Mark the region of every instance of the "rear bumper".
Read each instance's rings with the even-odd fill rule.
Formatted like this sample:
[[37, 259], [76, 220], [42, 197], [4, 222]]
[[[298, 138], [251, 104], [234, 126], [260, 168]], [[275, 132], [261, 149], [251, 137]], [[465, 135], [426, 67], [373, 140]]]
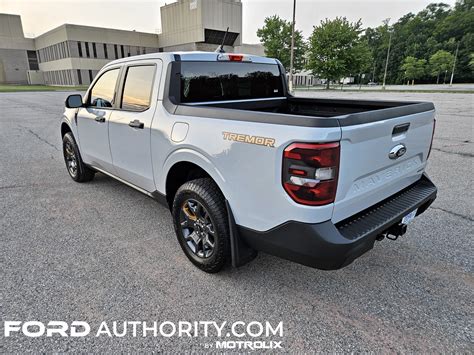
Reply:
[[329, 270], [342, 268], [372, 248], [377, 237], [395, 225], [399, 224], [405, 215], [417, 208], [417, 216], [425, 211], [436, 198], [437, 189], [427, 176], [423, 175], [420, 180], [401, 191], [373, 206], [341, 222], [334, 224], [330, 221], [316, 224], [310, 224], [292, 221], [283, 224], [268, 231], [260, 232], [243, 227], [237, 226], [239, 235], [246, 244], [253, 249], [264, 252], [315, 268]]

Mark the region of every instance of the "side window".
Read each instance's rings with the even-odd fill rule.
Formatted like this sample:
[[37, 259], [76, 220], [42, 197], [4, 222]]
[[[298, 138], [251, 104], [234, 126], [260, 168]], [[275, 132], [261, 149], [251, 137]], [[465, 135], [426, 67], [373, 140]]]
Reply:
[[128, 67], [126, 75], [121, 104], [121, 108], [125, 110], [136, 111], [143, 111], [149, 108], [150, 104], [155, 69], [155, 65], [145, 65], [143, 66], [136, 66]]
[[108, 71], [101, 75], [101, 76], [94, 85], [91, 91], [90, 98], [90, 106], [95, 107], [112, 107], [114, 102], [114, 96], [115, 88], [119, 72], [119, 68]]

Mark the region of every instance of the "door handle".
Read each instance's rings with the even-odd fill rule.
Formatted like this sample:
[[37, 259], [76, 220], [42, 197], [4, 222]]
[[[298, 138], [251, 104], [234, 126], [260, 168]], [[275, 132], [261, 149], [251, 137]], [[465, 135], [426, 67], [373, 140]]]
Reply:
[[393, 128], [392, 135], [400, 134], [405, 132], [408, 131], [409, 127], [410, 127], [410, 123], [406, 123], [398, 125]]
[[105, 117], [101, 116], [96, 116], [95, 119], [95, 121], [103, 123], [104, 121], [105, 123]]
[[138, 120], [133, 120], [135, 121], [130, 121], [129, 126], [133, 128], [143, 129], [144, 127], [144, 123], [143, 123]]

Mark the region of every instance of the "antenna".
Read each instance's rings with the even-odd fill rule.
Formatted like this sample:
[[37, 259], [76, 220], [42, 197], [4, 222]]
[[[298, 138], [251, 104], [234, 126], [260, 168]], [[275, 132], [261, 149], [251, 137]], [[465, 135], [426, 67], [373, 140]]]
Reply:
[[226, 31], [223, 38], [221, 45], [217, 48], [215, 52], [220, 53], [225, 53], [224, 46], [225, 41], [229, 30], [229, 27], [227, 27]]

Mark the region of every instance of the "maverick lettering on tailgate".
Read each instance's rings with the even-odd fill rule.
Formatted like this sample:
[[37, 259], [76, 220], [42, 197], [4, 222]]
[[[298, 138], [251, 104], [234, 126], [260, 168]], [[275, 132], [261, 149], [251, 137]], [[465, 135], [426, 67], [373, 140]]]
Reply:
[[267, 137], [253, 136], [245, 134], [241, 134], [228, 132], [222, 132], [223, 134], [223, 139], [225, 140], [229, 140], [239, 142], [252, 144], [265, 146], [270, 147], [275, 147], [275, 140], [276, 139]]

